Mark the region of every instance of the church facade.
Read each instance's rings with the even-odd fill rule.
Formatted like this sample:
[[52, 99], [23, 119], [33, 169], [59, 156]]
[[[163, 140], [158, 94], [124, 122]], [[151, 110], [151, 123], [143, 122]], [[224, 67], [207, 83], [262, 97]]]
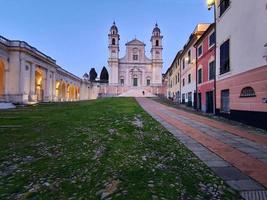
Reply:
[[108, 37], [109, 39], [109, 56], [108, 60], [109, 72], [109, 84], [107, 89], [106, 87], [104, 92], [109, 93], [109, 95], [116, 96], [134, 96], [151, 95], [151, 96], [162, 93], [162, 68], [163, 64], [162, 53], [163, 48], [162, 45], [162, 41], [163, 37], [157, 23], [152, 32], [151, 41], [150, 39], [151, 45], [150, 58], [146, 56], [145, 50], [146, 44], [135, 38], [129, 42], [126, 43], [126, 54], [121, 58], [119, 54], [120, 50], [120, 43], [119, 45], [120, 37], [119, 32], [115, 22], [114, 22], [110, 29]]

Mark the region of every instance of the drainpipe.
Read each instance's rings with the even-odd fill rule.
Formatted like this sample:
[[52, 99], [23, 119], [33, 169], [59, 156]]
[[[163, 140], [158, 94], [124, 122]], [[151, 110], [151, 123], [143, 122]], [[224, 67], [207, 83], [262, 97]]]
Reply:
[[217, 60], [217, 27], [216, 23], [217, 25], [216, 18], [216, 3], [215, 1], [214, 8], [214, 23], [215, 39], [215, 44], [214, 48], [215, 48], [214, 50], [215, 54], [214, 58], [215, 62], [215, 68], [214, 72], [215, 70], [214, 74], [215, 72], [214, 81], [214, 95], [213, 93], [214, 99], [214, 111], [213, 111], [216, 116], [216, 76]]
[[199, 110], [198, 107], [198, 101], [199, 103], [198, 94], [198, 57], [197, 50], [197, 46], [195, 46], [196, 54], [195, 53], [196, 57], [196, 110], [198, 111]]

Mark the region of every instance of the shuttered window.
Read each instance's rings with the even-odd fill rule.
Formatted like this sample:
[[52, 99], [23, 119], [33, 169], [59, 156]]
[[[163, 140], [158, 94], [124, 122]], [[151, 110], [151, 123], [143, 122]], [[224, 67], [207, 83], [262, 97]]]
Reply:
[[209, 47], [213, 46], [215, 43], [216, 39], [215, 32], [213, 32], [209, 37]]
[[202, 69], [199, 69], [198, 72], [198, 82], [199, 84], [202, 83]]
[[213, 80], [215, 77], [215, 61], [213, 61], [209, 63], [209, 80]]
[[230, 0], [221, 0], [220, 3], [219, 7], [220, 9], [220, 16], [224, 15], [223, 14], [227, 9], [230, 5]]
[[188, 74], [188, 82], [190, 85], [191, 81], [191, 74]]
[[229, 50], [230, 44], [230, 40], [228, 40], [224, 42], [220, 47], [220, 74], [223, 74], [230, 71], [230, 48]]
[[189, 50], [188, 53], [188, 64], [192, 63], [191, 62], [191, 50]]

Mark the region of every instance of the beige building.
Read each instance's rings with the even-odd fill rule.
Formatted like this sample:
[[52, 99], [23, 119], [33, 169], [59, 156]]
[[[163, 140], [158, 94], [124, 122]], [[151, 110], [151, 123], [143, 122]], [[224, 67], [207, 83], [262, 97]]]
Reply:
[[196, 102], [195, 103], [196, 95], [196, 50], [194, 46], [196, 42], [207, 29], [208, 28], [210, 24], [198, 24], [190, 36], [181, 53], [181, 103], [185, 103], [189, 106], [194, 106]]
[[29, 104], [39, 102], [70, 101], [83, 100], [95, 98], [97, 97], [97, 87], [91, 84], [88, 80], [84, 80], [74, 75], [57, 65], [55, 60], [23, 41], [13, 40], [9, 40], [3, 37], [0, 37], [0, 101], [5, 102], [9, 102], [23, 104]]
[[167, 96], [169, 99], [173, 99], [173, 101], [178, 102], [180, 102], [180, 93], [181, 89], [180, 76], [180, 61], [181, 51], [179, 51], [176, 55], [171, 65], [167, 71], [168, 86], [167, 89]]

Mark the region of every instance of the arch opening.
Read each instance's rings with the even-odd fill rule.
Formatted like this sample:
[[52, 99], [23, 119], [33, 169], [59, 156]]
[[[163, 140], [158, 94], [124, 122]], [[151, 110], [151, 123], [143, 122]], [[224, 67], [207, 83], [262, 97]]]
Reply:
[[112, 40], [112, 45], [115, 45], [116, 43], [116, 41], [114, 37]]
[[43, 74], [41, 70], [39, 69], [38, 68], [35, 72], [35, 92], [37, 96], [37, 101], [41, 102], [42, 101], [43, 101], [44, 90], [43, 89]]

